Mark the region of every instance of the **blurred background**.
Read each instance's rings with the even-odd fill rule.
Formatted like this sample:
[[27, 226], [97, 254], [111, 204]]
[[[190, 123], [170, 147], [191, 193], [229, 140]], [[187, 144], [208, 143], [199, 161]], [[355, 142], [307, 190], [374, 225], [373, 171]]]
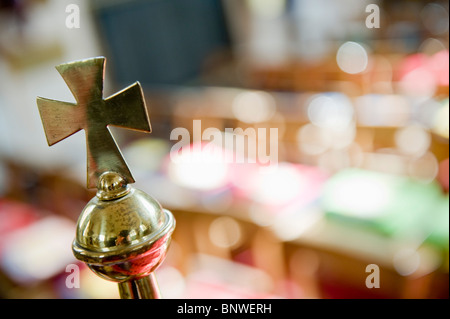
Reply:
[[[54, 65], [101, 55], [106, 56], [105, 98], [138, 80], [142, 84], [153, 129], [151, 135], [111, 127], [139, 187], [175, 214], [177, 225], [166, 261], [156, 272], [164, 298], [448, 298], [449, 242], [449, 12], [448, 1], [304, 0], [70, 0], [0, 0], [0, 298], [118, 298], [117, 285], [96, 277], [72, 256], [71, 246], [79, 213], [95, 193], [86, 189], [86, 152], [84, 131], [48, 148], [36, 103], [36, 96], [71, 102], [76, 102]], [[171, 147], [178, 141], [169, 139], [173, 128], [186, 128], [190, 133], [193, 152], [203, 152], [192, 133], [194, 120], [201, 120], [202, 129], [266, 128], [268, 134], [257, 134], [257, 145], [273, 145], [278, 161], [277, 170], [263, 170], [258, 163], [232, 163], [221, 161], [170, 160]], [[380, 288], [367, 288], [367, 265], [378, 265]], [[81, 269], [79, 289], [65, 285], [75, 264]], [[269, 128], [277, 128], [276, 144], [270, 143]], [[239, 139], [237, 130], [235, 136], [224, 133], [223, 138]]]

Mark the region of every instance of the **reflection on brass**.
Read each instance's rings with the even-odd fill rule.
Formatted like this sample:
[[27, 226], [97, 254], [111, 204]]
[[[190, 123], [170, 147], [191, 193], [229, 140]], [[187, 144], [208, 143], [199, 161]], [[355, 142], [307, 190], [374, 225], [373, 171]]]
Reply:
[[78, 220], [75, 240], [71, 247], [76, 258], [86, 263], [90, 269], [100, 277], [118, 283], [121, 299], [150, 299], [161, 298], [154, 272], [164, 259], [175, 227], [175, 220], [171, 212], [163, 208], [155, 199], [141, 191], [129, 186], [134, 180], [124, 160], [107, 127], [113, 125], [150, 132], [150, 124], [141, 87], [137, 82], [124, 90], [104, 100], [102, 96], [102, 88], [105, 59], [100, 57], [91, 59], [64, 64], [57, 67], [76, 99], [77, 104], [62, 102], [40, 98], [37, 101], [49, 145], [52, 145], [82, 129], [86, 130], [88, 162], [88, 188], [97, 187], [97, 194], [84, 208]]
[[56, 68], [66, 82], [75, 98], [76, 104], [38, 97], [37, 102], [47, 139], [50, 146], [83, 129], [85, 130], [87, 146], [87, 188], [96, 188], [98, 177], [106, 171], [115, 171], [125, 178], [127, 183], [133, 183], [134, 179], [131, 174], [123, 157], [108, 129], [108, 125], [117, 126], [151, 133], [151, 127], [141, 86], [138, 82], [103, 100], [103, 85], [105, 60], [104, 56], [77, 61], [59, 65]]
[[[140, 190], [134, 188], [130, 188], [120, 196], [110, 200], [101, 199], [98, 194], [88, 203], [79, 217], [75, 239], [73, 243], [73, 251], [76, 258], [86, 263], [90, 269], [102, 278], [120, 283], [120, 293], [130, 294], [129, 290], [133, 287], [137, 288], [156, 287], [156, 281], [153, 277], [142, 279], [151, 275], [164, 259], [170, 241], [170, 237], [175, 227], [175, 220], [170, 212], [162, 208], [160, 204], [153, 198]], [[121, 178], [111, 178], [115, 173], [107, 172], [100, 177], [100, 182], [106, 191], [116, 192], [115, 187], [108, 187], [108, 182], [115, 181]], [[141, 291], [138, 295], [160, 295], [157, 291], [149, 292]]]
[[120, 295], [122, 299], [160, 299], [161, 297], [157, 286], [156, 279], [153, 273], [148, 276], [140, 279], [123, 282], [119, 283], [119, 289]]

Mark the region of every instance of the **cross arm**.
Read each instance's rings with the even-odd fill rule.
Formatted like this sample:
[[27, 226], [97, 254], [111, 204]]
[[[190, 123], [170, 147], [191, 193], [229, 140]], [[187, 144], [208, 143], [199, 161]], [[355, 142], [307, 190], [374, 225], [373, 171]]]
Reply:
[[135, 82], [135, 83], [109, 97], [105, 100], [107, 109], [109, 110], [110, 116], [108, 124], [115, 126], [142, 131], [149, 133], [151, 132], [151, 126], [142, 88], [139, 82]]
[[83, 128], [85, 121], [85, 116], [81, 109], [76, 105], [72, 103], [59, 101], [38, 97], [37, 99], [37, 103], [44, 129], [49, 146], [53, 145], [77, 132]]

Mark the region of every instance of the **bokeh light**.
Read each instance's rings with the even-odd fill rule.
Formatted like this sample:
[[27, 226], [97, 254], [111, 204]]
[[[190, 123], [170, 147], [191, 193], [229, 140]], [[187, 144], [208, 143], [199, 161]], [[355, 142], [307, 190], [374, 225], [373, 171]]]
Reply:
[[420, 265], [421, 259], [420, 261], [420, 256], [416, 250], [412, 249], [405, 248], [398, 251], [395, 255], [393, 259], [393, 263], [394, 267], [399, 274], [403, 276], [407, 276], [412, 274], [417, 271]]
[[445, 33], [449, 30], [449, 14], [445, 7], [437, 3], [428, 3], [422, 10], [420, 14], [421, 19], [423, 24], [428, 31], [435, 35], [441, 35]]
[[357, 123], [362, 126], [377, 127], [402, 127], [408, 123], [411, 113], [411, 103], [404, 96], [397, 94], [369, 94], [360, 96], [355, 99], [356, 113]]
[[336, 59], [338, 65], [341, 70], [347, 73], [352, 74], [356, 74], [366, 71], [369, 61], [369, 57], [367, 51], [361, 44], [354, 42], [348, 41], [350, 42], [346, 42], [340, 46], [337, 52]]
[[432, 97], [436, 90], [437, 82], [432, 72], [427, 68], [422, 66], [415, 69], [408, 73], [401, 79], [400, 86], [403, 92], [407, 95], [417, 96], [421, 97], [428, 98]]
[[287, 164], [280, 163], [276, 169], [261, 173], [254, 177], [254, 186], [251, 192], [250, 197], [257, 202], [263, 203], [267, 205], [278, 205], [285, 204], [294, 200], [297, 196], [301, 196], [302, 192], [307, 186], [306, 181], [296, 168]]
[[178, 185], [194, 189], [203, 190], [209, 190], [219, 188], [225, 186], [227, 182], [227, 178], [228, 168], [223, 150], [213, 144], [196, 143], [189, 146], [187, 150], [176, 152], [171, 154], [171, 160], [168, 166], [168, 176]]
[[421, 44], [418, 50], [419, 52], [428, 55], [426, 56], [431, 56], [441, 51], [445, 50], [445, 46], [443, 42], [435, 38], [428, 38]]
[[18, 282], [29, 284], [41, 280], [50, 278], [58, 273], [62, 267], [65, 268], [68, 264], [76, 262], [76, 260], [71, 252], [67, 247], [71, 247], [75, 230], [75, 223], [65, 218], [53, 216], [49, 216], [15, 232], [4, 238], [4, 248], [2, 252], [2, 258], [0, 261], [0, 265], [9, 276]]
[[407, 168], [409, 176], [410, 176], [419, 180], [430, 183], [435, 180], [439, 172], [439, 163], [435, 155], [427, 151], [423, 156], [412, 158]]
[[417, 96], [427, 98], [431, 98], [436, 92], [439, 86], [448, 86], [449, 82], [449, 53], [448, 49], [443, 49], [429, 56], [423, 53], [418, 53], [407, 56], [401, 64], [399, 70], [400, 77], [399, 88], [403, 94], [411, 96]]
[[443, 103], [442, 107], [437, 111], [435, 117], [434, 122], [433, 131], [443, 137], [448, 139], [449, 137], [449, 101], [447, 98]]
[[349, 99], [345, 95], [338, 93], [328, 93], [326, 94], [319, 94], [312, 97], [308, 105], [308, 117], [312, 123], [321, 127], [335, 128], [338, 129], [346, 128], [353, 121], [353, 107]]
[[246, 123], [258, 123], [262, 122], [267, 121], [275, 114], [276, 108], [276, 104], [274, 99], [269, 93], [261, 91], [245, 91], [238, 94], [233, 102], [232, 106], [232, 110], [235, 117], [239, 120]]
[[410, 125], [405, 127], [398, 129], [395, 135], [395, 141], [398, 148], [400, 150], [406, 154], [419, 157], [423, 155], [427, 151], [431, 144], [431, 137], [428, 131], [423, 127], [419, 125]]
[[298, 146], [301, 151], [306, 154], [313, 155], [317, 155], [322, 153], [326, 151], [330, 147], [331, 143], [331, 137], [327, 133], [327, 131], [313, 124], [309, 123], [298, 129], [297, 134], [297, 138]]
[[175, 267], [168, 266], [166, 267], [162, 267], [157, 270], [158, 283], [160, 287], [162, 296], [167, 299], [174, 299], [181, 298], [185, 297], [186, 289], [186, 281], [182, 273]]
[[428, 66], [432, 73], [433, 73], [438, 85], [443, 86], [449, 86], [449, 50], [445, 49], [438, 52], [433, 55], [428, 62]]
[[226, 216], [216, 218], [210, 225], [208, 233], [210, 239], [212, 243], [219, 247], [224, 248], [232, 248], [238, 244], [241, 240], [241, 228], [238, 222], [233, 218]]
[[391, 180], [387, 175], [383, 177], [377, 174], [360, 174], [356, 171], [348, 171], [347, 178], [339, 179], [330, 182], [326, 187], [327, 199], [329, 203], [327, 207], [333, 211], [338, 211], [346, 215], [364, 219], [368, 219], [380, 216], [385, 213], [385, 209], [393, 199], [394, 193], [393, 184]]

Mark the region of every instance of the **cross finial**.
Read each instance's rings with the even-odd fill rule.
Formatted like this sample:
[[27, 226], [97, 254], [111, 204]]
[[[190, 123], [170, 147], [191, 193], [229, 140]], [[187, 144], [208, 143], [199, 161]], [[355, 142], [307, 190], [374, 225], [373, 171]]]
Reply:
[[62, 64], [56, 67], [70, 89], [76, 100], [76, 104], [38, 97], [37, 102], [49, 147], [84, 128], [87, 146], [87, 188], [95, 188], [99, 177], [104, 172], [111, 171], [119, 174], [129, 183], [133, 183], [134, 179], [120, 151], [108, 129], [108, 125], [117, 126], [151, 133], [151, 127], [141, 86], [138, 82], [103, 100], [103, 90], [104, 68], [106, 60], [104, 56]]

